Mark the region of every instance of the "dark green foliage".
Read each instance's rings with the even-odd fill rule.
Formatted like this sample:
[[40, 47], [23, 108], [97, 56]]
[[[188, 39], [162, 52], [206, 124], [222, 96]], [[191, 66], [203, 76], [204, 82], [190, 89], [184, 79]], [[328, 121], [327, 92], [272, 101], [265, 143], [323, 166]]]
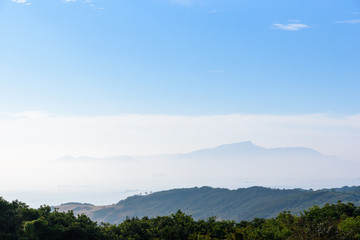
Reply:
[[21, 224], [26, 221], [34, 220], [40, 218], [41, 210], [30, 209], [27, 205], [18, 201], [14, 201], [10, 203], [5, 200], [0, 196], [0, 238], [1, 240], [24, 239], [20, 236], [22, 236], [23, 230]]
[[30, 240], [58, 240], [73, 240], [82, 239], [95, 240], [100, 238], [101, 234], [100, 228], [97, 223], [92, 221], [85, 215], [74, 216], [73, 212], [69, 211], [70, 212], [65, 213], [54, 211], [33, 221], [28, 221], [24, 223], [24, 233], [26, 237]]
[[106, 223], [97, 224], [84, 215], [75, 216], [72, 211], [66, 212], [51, 211], [51, 207], [43, 206], [38, 209], [32, 209], [23, 203], [16, 201], [9, 203], [0, 197], [0, 240], [150, 240], [155, 239], [188, 240], [254, 240], [258, 239], [263, 240], [349, 240], [360, 239], [360, 208], [351, 203], [338, 202], [334, 204], [327, 204], [322, 207], [315, 206], [297, 215], [292, 214], [288, 211], [282, 212], [275, 217], [267, 219], [261, 218], [255, 218], [250, 221], [243, 221], [239, 222], [223, 220], [219, 221], [214, 217], [197, 221], [191, 216], [179, 211], [168, 216], [157, 217], [129, 218], [117, 225]]

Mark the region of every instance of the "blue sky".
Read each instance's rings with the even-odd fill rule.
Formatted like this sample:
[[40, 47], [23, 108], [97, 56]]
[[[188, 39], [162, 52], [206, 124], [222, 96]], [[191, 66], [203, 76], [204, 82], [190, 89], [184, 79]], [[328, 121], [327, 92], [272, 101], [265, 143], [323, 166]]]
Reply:
[[359, 113], [360, 93], [360, 1], [296, 0], [120, 0], [67, 1], [57, 0], [1, 0], [0, 8], [0, 112], [42, 111], [62, 115], [80, 115], [93, 116], [134, 113], [140, 114], [199, 115], [228, 114], [236, 113], [247, 114], [307, 114], [322, 113], [338, 115], [353, 115]]
[[[114, 171], [108, 172], [94, 167], [80, 172], [64, 163], [63, 170], [50, 167], [49, 163], [68, 155], [75, 157], [84, 156], [100, 158], [123, 155], [145, 155], [171, 153], [184, 153], [228, 143], [250, 141], [262, 147], [309, 147], [327, 155], [333, 155], [341, 159], [360, 163], [360, 11], [360, 0], [137, 0], [0, 0], [0, 191], [44, 191], [45, 195], [33, 197], [38, 200], [49, 196], [49, 191], [55, 191], [73, 201], [59, 186], [72, 186], [77, 194], [84, 190], [77, 187], [93, 183], [95, 174], [101, 180], [85, 191], [97, 191], [111, 185], [126, 173], [135, 177], [131, 184], [115, 191], [121, 192], [127, 189], [141, 189], [144, 183], [158, 181], [146, 165], [139, 167], [144, 173], [144, 182], [137, 181], [138, 170], [110, 167]], [[168, 180], [164, 178], [145, 191], [164, 188]], [[8, 197], [31, 202], [29, 197], [17, 194]], [[329, 182], [324, 181], [323, 187], [333, 187], [339, 175]], [[359, 180], [350, 179], [346, 184], [358, 184]], [[230, 179], [231, 186], [244, 184]], [[179, 174], [187, 176], [186, 170], [179, 170]], [[283, 179], [283, 187], [290, 183]], [[278, 167], [287, 174], [289, 170]], [[204, 185], [212, 185], [202, 179]], [[296, 187], [305, 187], [300, 182]], [[105, 162], [101, 167], [109, 167]]]

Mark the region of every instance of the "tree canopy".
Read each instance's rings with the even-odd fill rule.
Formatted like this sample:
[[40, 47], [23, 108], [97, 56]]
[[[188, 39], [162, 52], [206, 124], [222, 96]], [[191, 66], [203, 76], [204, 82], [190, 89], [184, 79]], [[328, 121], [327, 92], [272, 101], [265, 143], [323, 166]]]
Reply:
[[252, 239], [281, 240], [285, 239], [342, 240], [360, 239], [360, 208], [351, 203], [339, 202], [335, 204], [327, 204], [322, 207], [315, 206], [297, 215], [287, 211], [279, 213], [276, 217], [267, 219], [261, 218], [256, 218], [250, 221], [229, 221], [225, 220], [217, 221], [215, 216], [204, 220], [196, 220], [191, 216], [179, 210], [169, 216], [161, 216], [150, 218], [146, 217], [140, 218], [128, 218], [120, 224], [98, 223], [93, 221], [85, 215], [74, 215], [73, 211], [64, 212], [52, 211], [49, 206], [42, 206], [37, 209], [32, 209], [24, 203], [17, 201], [9, 202], [0, 197], [0, 240], [7, 240], [126, 240], [168, 239], [179, 240], [231, 239], [248, 240]]

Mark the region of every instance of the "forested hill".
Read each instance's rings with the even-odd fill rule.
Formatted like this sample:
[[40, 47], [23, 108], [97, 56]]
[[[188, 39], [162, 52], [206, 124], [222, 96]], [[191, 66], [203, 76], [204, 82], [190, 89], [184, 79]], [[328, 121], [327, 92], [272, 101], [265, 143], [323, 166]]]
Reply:
[[[24, 203], [17, 201], [8, 202], [0, 196], [0, 240], [7, 240], [129, 240], [150, 240], [154, 239], [173, 240], [206, 240], [226, 240], [230, 239], [237, 240], [255, 240], [259, 239], [280, 240], [296, 240], [300, 239], [323, 240], [360, 240], [360, 208], [351, 203], [326, 204], [322, 207], [315, 206], [303, 212], [300, 216], [285, 212], [280, 213], [274, 218], [265, 219], [261, 218], [256, 218], [251, 221], [216, 221], [216, 217], [211, 217], [205, 220], [194, 220], [194, 218], [179, 211], [168, 216], [164, 216], [136, 218], [130, 218], [117, 225], [106, 223], [96, 223], [83, 214], [77, 216], [71, 211], [66, 212], [52, 211], [49, 206], [42, 206], [38, 209], [31, 209]], [[92, 206], [87, 204], [81, 206]]]
[[360, 187], [346, 187], [334, 189], [326, 189], [314, 191], [300, 189], [284, 190], [259, 187], [255, 187], [233, 190], [218, 188], [204, 187], [196, 188], [176, 189], [158, 192], [147, 195], [138, 195], [130, 197], [115, 204], [106, 206], [96, 206], [76, 204], [65, 204], [57, 207], [61, 211], [73, 210], [77, 214], [84, 213], [88, 215], [92, 220], [113, 223], [120, 223], [128, 217], [159, 216], [164, 216], [175, 212], [180, 209], [187, 214], [191, 215], [196, 219], [205, 219], [212, 216], [217, 216], [217, 220], [250, 220], [254, 218], [268, 218], [275, 217], [279, 212], [286, 211], [290, 211], [293, 213], [298, 213], [315, 205], [323, 205], [326, 203], [335, 203], [340, 200], [346, 202], [351, 202], [356, 205], [360, 205]]

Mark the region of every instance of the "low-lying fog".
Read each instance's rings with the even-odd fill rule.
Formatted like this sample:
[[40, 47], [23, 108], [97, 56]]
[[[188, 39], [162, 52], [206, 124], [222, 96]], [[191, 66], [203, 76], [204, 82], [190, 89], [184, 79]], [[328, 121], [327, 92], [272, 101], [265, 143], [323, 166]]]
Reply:
[[[203, 186], [237, 188], [257, 185], [282, 188], [320, 188], [359, 184], [358, 164], [360, 131], [360, 116], [335, 117], [321, 114], [315, 115], [243, 115], [239, 114], [203, 116], [137, 115], [122, 115], [87, 117], [54, 116], [41, 112], [26, 112], [18, 114], [0, 114], [0, 195], [9, 200], [18, 199], [34, 206], [42, 204], [56, 205], [64, 202], [75, 201], [103, 204], [115, 203], [125, 197], [134, 194], [173, 188]], [[239, 143], [213, 148], [224, 143]], [[277, 148], [275, 147], [305, 147], [307, 148]], [[243, 140], [252, 140], [254, 144], [247, 142]]]
[[357, 169], [360, 169], [358, 164], [341, 160], [335, 157], [327, 156], [308, 148], [278, 148], [268, 149], [257, 146], [248, 141], [234, 144], [223, 145], [215, 148], [204, 149], [186, 154], [158, 155], [138, 157], [122, 156], [105, 158], [75, 157], [67, 156], [30, 168], [20, 167], [9, 171], [19, 173], [11, 178], [6, 184], [2, 183], [0, 186], [4, 189], [3, 196], [8, 199], [18, 198], [32, 206], [37, 207], [42, 204], [56, 205], [70, 201], [85, 202], [99, 205], [115, 203], [128, 196], [141, 193], [143, 194], [166, 189], [199, 186], [225, 187], [232, 189], [257, 185], [278, 188], [313, 188], [340, 187], [346, 185], [360, 185], [360, 178]]

